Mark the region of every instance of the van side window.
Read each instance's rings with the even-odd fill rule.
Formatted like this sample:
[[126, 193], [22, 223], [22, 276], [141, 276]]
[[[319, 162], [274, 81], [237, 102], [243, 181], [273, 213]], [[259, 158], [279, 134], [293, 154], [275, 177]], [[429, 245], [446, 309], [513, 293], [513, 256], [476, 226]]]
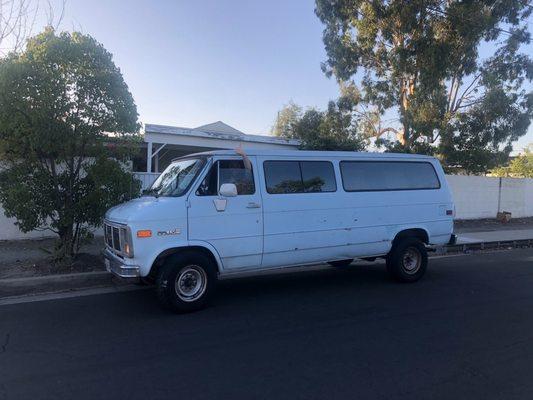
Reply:
[[336, 185], [335, 174], [331, 162], [323, 161], [306, 161], [300, 163], [304, 192], [336, 192]]
[[266, 161], [264, 164], [264, 168], [267, 192], [273, 194], [296, 193], [302, 193], [303, 191], [302, 179], [298, 161]]
[[225, 183], [232, 183], [236, 185], [238, 195], [249, 195], [255, 193], [255, 187], [252, 170], [248, 170], [246, 169], [242, 160], [219, 160], [213, 165], [200, 185], [195, 193], [199, 196], [216, 196], [221, 185]]
[[305, 193], [328, 192], [332, 192], [336, 191], [336, 184], [334, 171], [331, 162], [325, 161], [264, 161], [264, 167], [267, 192], [271, 194]]
[[340, 161], [340, 167], [343, 185], [346, 191], [377, 191], [410, 190], [440, 189], [440, 182], [432, 164], [427, 162], [376, 161]]

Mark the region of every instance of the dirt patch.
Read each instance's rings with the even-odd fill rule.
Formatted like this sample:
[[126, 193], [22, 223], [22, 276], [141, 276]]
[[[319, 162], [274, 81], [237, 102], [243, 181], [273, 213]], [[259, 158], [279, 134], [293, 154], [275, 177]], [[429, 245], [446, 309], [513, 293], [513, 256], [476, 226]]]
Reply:
[[533, 229], [533, 217], [526, 218], [515, 218], [506, 223], [503, 223], [495, 219], [460, 220], [454, 220], [454, 226], [455, 232], [481, 232], [486, 231], [509, 230]]
[[58, 266], [53, 263], [52, 256], [55, 240], [53, 239], [10, 241], [0, 241], [0, 279], [38, 276], [79, 272], [88, 272], [105, 270], [102, 258], [100, 252], [104, 246], [102, 237], [96, 237], [80, 248], [80, 252], [72, 264], [68, 266]]

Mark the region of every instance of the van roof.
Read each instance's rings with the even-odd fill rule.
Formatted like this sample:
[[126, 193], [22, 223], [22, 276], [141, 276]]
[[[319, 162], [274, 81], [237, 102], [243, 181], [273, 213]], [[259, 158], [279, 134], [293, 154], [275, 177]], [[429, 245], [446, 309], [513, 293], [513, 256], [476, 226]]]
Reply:
[[[320, 151], [298, 150], [278, 150], [270, 149], [266, 150], [260, 149], [244, 149], [245, 153], [250, 156], [269, 156], [292, 157], [331, 157], [369, 159], [385, 159], [389, 158], [394, 159], [434, 159], [434, 157], [425, 155], [417, 154], [395, 153], [367, 152], [332, 151]], [[192, 154], [191, 154], [186, 157], [197, 155], [234, 155], [237, 153], [233, 150], [213, 150], [215, 151], [210, 151]]]

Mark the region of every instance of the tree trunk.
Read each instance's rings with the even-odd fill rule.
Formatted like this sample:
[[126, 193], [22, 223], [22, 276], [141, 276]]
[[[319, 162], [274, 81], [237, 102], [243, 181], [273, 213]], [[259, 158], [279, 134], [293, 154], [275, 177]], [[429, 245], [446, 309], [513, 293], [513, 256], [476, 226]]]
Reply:
[[65, 265], [70, 264], [73, 258], [74, 254], [74, 248], [76, 241], [75, 233], [72, 225], [66, 226], [60, 229], [58, 233], [59, 237], [59, 240], [56, 245], [54, 256], [56, 263]]
[[403, 127], [401, 132], [398, 136], [399, 141], [405, 149], [409, 151], [411, 146], [410, 129], [409, 125], [406, 121], [406, 114], [409, 107], [409, 96], [414, 93], [414, 86], [412, 79], [406, 79], [401, 82], [400, 105], [400, 113]]
[[411, 148], [411, 143], [412, 141], [410, 128], [408, 124], [404, 122], [403, 127], [404, 125], [403, 132], [403, 144], [405, 148], [405, 149], [410, 150]]

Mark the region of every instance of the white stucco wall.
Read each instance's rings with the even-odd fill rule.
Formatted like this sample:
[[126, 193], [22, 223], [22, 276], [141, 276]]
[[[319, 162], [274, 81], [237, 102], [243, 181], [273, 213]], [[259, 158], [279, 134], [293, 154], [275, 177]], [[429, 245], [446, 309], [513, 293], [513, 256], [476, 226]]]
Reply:
[[475, 176], [469, 176], [447, 175], [446, 177], [454, 198], [456, 211], [456, 219], [495, 218], [498, 207], [499, 178], [494, 178]]
[[[453, 194], [456, 206], [456, 219], [495, 218], [498, 211], [507, 211], [512, 213], [512, 217], [516, 218], [533, 216], [533, 179], [497, 178], [489, 177], [448, 175], [447, 180]], [[0, 240], [31, 239], [54, 236], [50, 231], [35, 231], [25, 234], [19, 230], [12, 219], [5, 217], [3, 210], [0, 206]], [[158, 174], [150, 174], [142, 173], [140, 177], [144, 188], [148, 187]]]
[[4, 211], [2, 207], [0, 207], [0, 240], [6, 240], [29, 239], [36, 239], [48, 237], [53, 236], [53, 233], [49, 231], [33, 231], [25, 234], [21, 232], [15, 224], [15, 220], [5, 216]]
[[463, 219], [494, 218], [498, 211], [506, 211], [511, 212], [513, 218], [529, 217], [533, 216], [533, 179], [502, 178], [490, 177], [448, 175], [447, 180], [453, 194], [456, 206], [456, 218]]

